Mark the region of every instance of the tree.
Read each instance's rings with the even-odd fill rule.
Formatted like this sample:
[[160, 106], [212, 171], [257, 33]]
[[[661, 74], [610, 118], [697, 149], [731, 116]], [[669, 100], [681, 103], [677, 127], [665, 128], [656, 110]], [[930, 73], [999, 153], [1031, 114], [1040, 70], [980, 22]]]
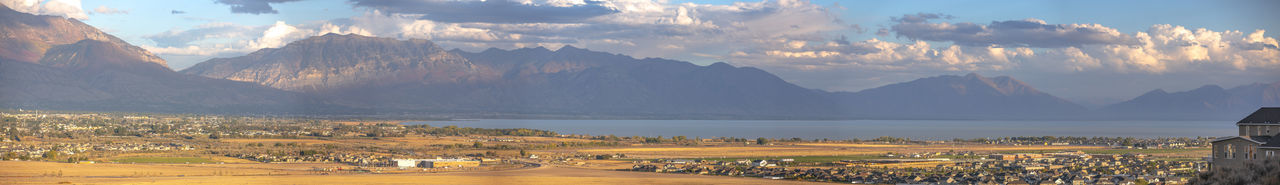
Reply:
[[769, 140], [766, 138], [761, 137], [756, 140], [756, 144], [760, 145], [764, 145], [769, 143]]
[[474, 148], [482, 148], [483, 146], [484, 145], [480, 142], [474, 142], [472, 146]]
[[59, 154], [57, 151], [52, 150], [45, 152], [42, 156], [43, 158], [48, 159], [52, 159], [57, 158]]
[[528, 154], [525, 150], [521, 149], [519, 152], [519, 153], [521, 157], [525, 157], [529, 155]]
[[1203, 184], [1209, 185], [1218, 184], [1280, 184], [1280, 160], [1274, 159], [1268, 159], [1264, 161], [1258, 160], [1245, 163], [1243, 166], [1229, 167], [1224, 167], [1216, 168], [1201, 174], [1196, 179], [1192, 179], [1188, 184], [1192, 184], [1196, 185]]

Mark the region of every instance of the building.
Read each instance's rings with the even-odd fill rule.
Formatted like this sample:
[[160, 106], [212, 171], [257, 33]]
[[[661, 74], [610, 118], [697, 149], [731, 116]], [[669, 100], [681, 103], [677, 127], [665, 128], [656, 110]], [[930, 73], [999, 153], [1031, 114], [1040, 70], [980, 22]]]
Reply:
[[416, 167], [417, 165], [417, 159], [393, 159], [393, 160], [396, 164], [396, 166], [402, 169], [410, 168], [412, 167]]
[[477, 160], [455, 159], [425, 159], [421, 160], [418, 160], [417, 166], [423, 168], [445, 168], [468, 167], [478, 167], [481, 162]]
[[751, 165], [754, 166], [765, 167], [770, 165], [770, 163], [766, 160], [754, 160]]
[[1017, 155], [1011, 154], [992, 154], [988, 156], [989, 159], [998, 160], [1011, 160], [1009, 161], [1015, 160], [1017, 159]]
[[1239, 127], [1239, 135], [1219, 138], [1211, 142], [1213, 148], [1212, 150], [1211, 163], [1214, 168], [1223, 167], [1227, 167], [1242, 166], [1245, 162], [1270, 158], [1280, 159], [1280, 107], [1263, 107], [1235, 124]]
[[402, 169], [417, 167], [422, 168], [438, 168], [461, 167], [478, 167], [482, 161], [478, 160], [456, 159], [442, 159], [439, 158], [435, 159], [392, 159], [396, 164], [396, 166]]

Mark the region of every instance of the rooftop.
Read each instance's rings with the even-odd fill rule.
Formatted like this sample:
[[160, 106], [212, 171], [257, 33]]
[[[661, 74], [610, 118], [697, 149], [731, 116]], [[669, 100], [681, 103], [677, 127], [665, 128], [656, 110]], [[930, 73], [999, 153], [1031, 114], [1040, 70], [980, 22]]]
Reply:
[[1276, 134], [1278, 135], [1272, 136], [1269, 139], [1269, 141], [1265, 141], [1266, 143], [1261, 146], [1264, 147], [1280, 147], [1280, 134]]
[[1251, 123], [1280, 124], [1280, 107], [1262, 107], [1253, 113], [1238, 122], [1239, 123]]

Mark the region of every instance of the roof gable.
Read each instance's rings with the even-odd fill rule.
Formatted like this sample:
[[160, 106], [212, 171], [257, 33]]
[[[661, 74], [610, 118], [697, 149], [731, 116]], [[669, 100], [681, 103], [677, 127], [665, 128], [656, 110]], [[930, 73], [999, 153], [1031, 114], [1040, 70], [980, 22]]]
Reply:
[[1239, 123], [1259, 123], [1280, 124], [1280, 107], [1262, 107], [1253, 113], [1238, 122]]
[[1247, 137], [1233, 136], [1229, 136], [1227, 137], [1219, 138], [1212, 141], [1210, 142], [1212, 143], [1216, 143], [1230, 140], [1235, 139], [1239, 139], [1250, 142], [1261, 144], [1265, 143], [1263, 142], [1254, 140]]

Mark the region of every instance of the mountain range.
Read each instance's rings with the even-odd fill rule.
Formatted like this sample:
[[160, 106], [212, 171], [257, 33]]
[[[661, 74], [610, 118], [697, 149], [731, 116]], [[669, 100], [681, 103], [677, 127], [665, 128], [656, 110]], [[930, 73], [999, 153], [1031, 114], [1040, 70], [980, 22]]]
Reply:
[[1148, 92], [1131, 100], [1104, 107], [1098, 111], [1095, 117], [1101, 119], [1187, 119], [1226, 118], [1230, 119], [1241, 118], [1261, 107], [1271, 107], [1280, 106], [1280, 82], [1267, 84], [1257, 83], [1239, 86], [1228, 89], [1215, 85], [1207, 85], [1188, 91], [1172, 93], [1159, 89]]
[[260, 86], [255, 84], [181, 74], [171, 70], [161, 58], [79, 21], [55, 16], [41, 16], [21, 13], [0, 5], [0, 30], [4, 39], [0, 43], [4, 45], [0, 52], [0, 106], [7, 108], [113, 111], [247, 113], [316, 112], [330, 107], [321, 100], [307, 95]]
[[748, 67], [736, 67], [722, 63], [700, 66], [685, 62], [662, 59], [637, 59], [627, 56], [586, 50], [569, 46], [553, 51], [542, 47], [511, 50], [492, 49], [477, 53], [470, 53], [457, 50], [447, 51], [426, 40], [400, 40], [352, 35], [327, 34], [297, 41], [280, 48], [265, 49], [240, 57], [212, 59], [182, 71], [187, 74], [249, 82], [292, 91], [309, 93], [350, 106], [384, 112], [422, 112], [585, 115], [590, 116], [683, 117], [706, 117], [727, 118], [748, 115], [754, 118], [797, 118], [831, 116], [836, 114], [837, 105], [824, 99], [829, 93], [798, 87], [762, 70]]
[[705, 66], [659, 58], [640, 58], [567, 46], [554, 50], [541, 47], [509, 50], [490, 49], [479, 52], [447, 50], [429, 40], [415, 39], [403, 40], [352, 35], [327, 34], [296, 41], [279, 48], [262, 49], [243, 56], [211, 59], [178, 72], [169, 69], [163, 59], [74, 19], [32, 15], [0, 7], [0, 31], [4, 31], [0, 52], [0, 108], [208, 113], [247, 113], [389, 115], [448, 115], [454, 117], [509, 117], [669, 119], [1074, 119], [1234, 119], [1262, 106], [1280, 106], [1280, 83], [1254, 84], [1228, 89], [1212, 86], [1172, 94], [1159, 89], [1127, 101], [1093, 110], [1040, 91], [1023, 82], [1008, 76], [988, 77], [976, 74], [936, 76], [854, 92], [831, 92], [797, 86], [761, 69], [718, 63]]

